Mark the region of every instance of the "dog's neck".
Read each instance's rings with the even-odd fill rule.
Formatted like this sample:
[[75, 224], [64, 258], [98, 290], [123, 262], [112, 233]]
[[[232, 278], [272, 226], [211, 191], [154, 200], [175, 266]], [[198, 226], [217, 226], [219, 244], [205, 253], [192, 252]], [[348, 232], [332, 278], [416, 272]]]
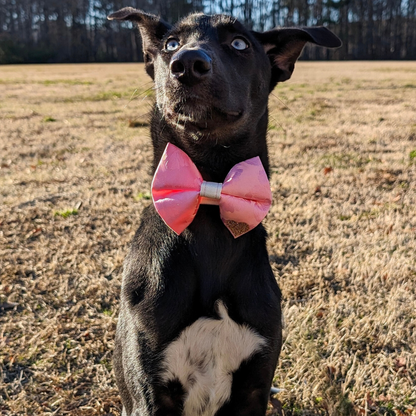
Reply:
[[202, 137], [199, 141], [191, 138], [183, 139], [182, 132], [177, 131], [174, 127], [168, 124], [156, 107], [153, 110], [151, 134], [154, 155], [153, 166], [153, 172], [156, 170], [164, 150], [168, 142], [173, 144], [185, 151], [195, 164], [205, 180], [217, 182], [222, 182], [232, 167], [238, 163], [256, 156], [259, 156], [267, 174], [269, 177], [269, 165], [266, 139], [268, 122], [268, 113], [267, 109], [257, 123], [253, 123], [250, 130], [238, 135], [229, 138], [226, 143], [220, 143], [208, 138]]

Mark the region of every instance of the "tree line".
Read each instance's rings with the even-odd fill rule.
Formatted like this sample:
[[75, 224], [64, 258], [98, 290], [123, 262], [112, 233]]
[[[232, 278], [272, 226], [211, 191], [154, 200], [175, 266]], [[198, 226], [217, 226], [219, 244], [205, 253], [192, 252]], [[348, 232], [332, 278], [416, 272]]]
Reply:
[[334, 31], [344, 42], [340, 49], [330, 52], [321, 48], [307, 47], [303, 54], [303, 59], [416, 59], [416, 0], [204, 0], [0, 0], [0, 64], [16, 63], [65, 62], [99, 62], [142, 61], [141, 44], [136, 31], [131, 30], [132, 25], [127, 22], [120, 23], [107, 21], [106, 16], [112, 12], [126, 6], [131, 6], [162, 16], [166, 21], [173, 23], [183, 16], [195, 11], [202, 11], [209, 14], [220, 13], [232, 14], [252, 29], [261, 31], [280, 26], [308, 26], [325, 25]]

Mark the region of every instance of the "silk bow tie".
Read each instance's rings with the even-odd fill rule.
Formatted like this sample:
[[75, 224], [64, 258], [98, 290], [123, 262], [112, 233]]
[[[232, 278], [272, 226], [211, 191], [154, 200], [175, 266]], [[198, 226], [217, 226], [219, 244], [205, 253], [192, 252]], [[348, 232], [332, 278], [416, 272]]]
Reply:
[[164, 221], [175, 233], [180, 234], [191, 224], [198, 210], [200, 204], [219, 205], [221, 219], [235, 238], [240, 236], [257, 226], [266, 215], [270, 207], [272, 198], [269, 182], [265, 171], [259, 157], [255, 157], [239, 163], [232, 168], [226, 177], [223, 184], [204, 181], [199, 171], [187, 154], [169, 142], [166, 147], [152, 181], [152, 192], [153, 202], [156, 210]]

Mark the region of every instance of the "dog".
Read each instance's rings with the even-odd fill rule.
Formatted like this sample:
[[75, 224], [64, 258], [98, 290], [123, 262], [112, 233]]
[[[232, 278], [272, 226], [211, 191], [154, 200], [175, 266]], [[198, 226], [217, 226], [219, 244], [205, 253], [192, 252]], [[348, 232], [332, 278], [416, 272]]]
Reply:
[[[257, 194], [257, 179], [262, 188], [270, 172], [266, 136], [268, 125], [268, 95], [278, 83], [290, 79], [296, 61], [307, 42], [330, 48], [340, 47], [340, 39], [324, 27], [275, 29], [261, 33], [249, 30], [234, 18], [224, 15], [190, 14], [173, 27], [156, 16], [127, 6], [110, 15], [109, 20], [127, 20], [137, 23], [142, 39], [145, 70], [155, 82], [156, 99], [151, 118], [151, 137], [153, 145], [153, 172], [167, 169], [162, 180], [156, 175], [153, 180], [153, 204], [144, 209], [141, 222], [125, 259], [114, 355], [114, 370], [123, 405], [123, 416], [265, 416], [272, 382], [282, 343], [281, 294], [269, 263], [266, 245], [266, 231], [260, 222], [268, 208], [263, 206], [271, 195], [269, 184], [258, 201], [241, 202], [243, 197], [219, 194], [230, 181], [241, 175], [240, 185], [251, 189], [244, 194]], [[185, 221], [182, 217], [181, 194], [174, 184], [164, 191], [159, 182], [171, 182], [178, 172], [174, 169], [185, 165], [192, 170], [181, 174], [184, 181], [201, 185], [201, 191], [194, 190]], [[224, 211], [232, 212], [235, 208], [220, 208], [223, 200], [227, 203], [227, 197], [263, 213], [252, 212], [243, 219], [224, 219]]]

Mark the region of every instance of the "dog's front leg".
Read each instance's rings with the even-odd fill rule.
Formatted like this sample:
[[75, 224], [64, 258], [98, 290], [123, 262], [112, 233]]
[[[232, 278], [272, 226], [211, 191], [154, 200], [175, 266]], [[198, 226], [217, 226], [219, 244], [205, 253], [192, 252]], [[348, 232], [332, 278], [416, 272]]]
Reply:
[[154, 416], [154, 395], [151, 381], [152, 377], [144, 367], [143, 359], [147, 355], [142, 351], [145, 341], [143, 334], [137, 333], [134, 323], [128, 310], [122, 306], [117, 327], [113, 360], [114, 370], [123, 405], [122, 416]]
[[276, 355], [272, 353], [267, 354], [263, 351], [255, 355], [250, 359], [242, 364], [238, 370], [233, 375], [233, 382], [230, 400], [217, 412], [215, 416], [264, 416], [266, 412], [270, 393], [271, 384], [277, 359]]
[[151, 346], [151, 340], [146, 336], [150, 331], [138, 331], [128, 311], [121, 310], [117, 331], [114, 355], [114, 368], [119, 389], [122, 398], [123, 406], [122, 416], [182, 416], [184, 392], [180, 383], [174, 381], [167, 383], [162, 382], [158, 374], [160, 370], [160, 353]]

